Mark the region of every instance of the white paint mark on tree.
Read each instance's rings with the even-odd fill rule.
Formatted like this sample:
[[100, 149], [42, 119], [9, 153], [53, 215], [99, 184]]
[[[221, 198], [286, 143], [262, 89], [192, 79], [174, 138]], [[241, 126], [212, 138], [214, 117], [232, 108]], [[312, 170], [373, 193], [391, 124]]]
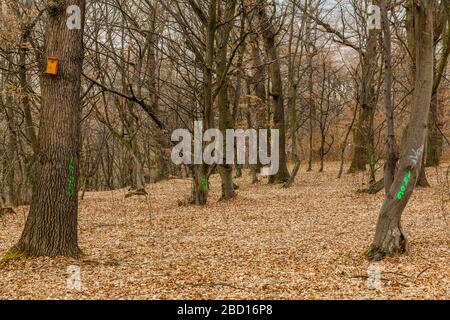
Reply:
[[422, 159], [422, 158], [424, 151], [424, 145], [421, 146], [421, 147], [416, 150], [412, 149], [412, 155], [409, 156], [409, 163], [413, 168], [416, 167], [417, 163], [419, 163]]

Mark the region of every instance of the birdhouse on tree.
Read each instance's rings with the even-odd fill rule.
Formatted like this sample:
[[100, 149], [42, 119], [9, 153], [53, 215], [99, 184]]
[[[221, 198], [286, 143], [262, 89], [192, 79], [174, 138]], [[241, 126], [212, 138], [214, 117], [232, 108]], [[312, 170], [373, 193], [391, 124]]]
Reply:
[[46, 72], [44, 73], [51, 75], [57, 75], [58, 69], [58, 62], [59, 62], [57, 58], [52, 57], [48, 57], [47, 61], [47, 65]]

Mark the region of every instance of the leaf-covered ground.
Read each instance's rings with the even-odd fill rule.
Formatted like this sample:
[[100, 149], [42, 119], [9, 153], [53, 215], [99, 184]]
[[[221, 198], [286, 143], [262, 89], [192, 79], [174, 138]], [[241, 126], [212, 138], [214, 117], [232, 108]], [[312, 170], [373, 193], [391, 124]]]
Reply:
[[[219, 178], [215, 175], [212, 180], [213, 192], [207, 207], [179, 206], [179, 202], [189, 196], [190, 180], [173, 180], [147, 186], [149, 197], [124, 198], [125, 191], [88, 193], [80, 204], [79, 231], [79, 243], [85, 255], [81, 260], [40, 258], [12, 262], [0, 268], [0, 299], [353, 299], [450, 299], [450, 267], [449, 188], [444, 174], [448, 167], [427, 170], [433, 188], [416, 191], [403, 216], [403, 226], [410, 243], [410, 255], [387, 259], [381, 263], [370, 264], [360, 254], [371, 242], [383, 193], [373, 196], [354, 192], [365, 185], [365, 174], [347, 175], [337, 180], [337, 163], [328, 163], [324, 174], [301, 171], [292, 189], [283, 189], [265, 184], [251, 185], [247, 176], [236, 180], [240, 187], [236, 200], [218, 203], [220, 186]], [[6, 216], [0, 223], [0, 256], [19, 238], [28, 208], [21, 207], [17, 216]], [[81, 291], [67, 288], [68, 270], [69, 265], [81, 266]], [[372, 267], [381, 271], [381, 286], [374, 288], [370, 286], [373, 279], [368, 274]]]

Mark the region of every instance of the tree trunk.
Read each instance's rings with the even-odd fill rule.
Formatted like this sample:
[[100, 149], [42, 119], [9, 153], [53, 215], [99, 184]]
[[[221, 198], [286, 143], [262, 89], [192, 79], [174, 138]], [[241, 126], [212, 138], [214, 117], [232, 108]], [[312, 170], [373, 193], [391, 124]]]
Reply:
[[413, 4], [414, 8], [415, 30], [416, 64], [415, 91], [414, 91], [412, 112], [407, 130], [406, 141], [402, 148], [399, 169], [396, 174], [394, 181], [380, 211], [374, 241], [366, 253], [369, 260], [380, 260], [385, 256], [390, 256], [407, 252], [407, 241], [401, 226], [401, 216], [403, 211], [412, 195], [422, 167], [426, 129], [431, 99], [433, 83], [433, 3], [429, 1], [418, 1]]
[[319, 150], [320, 162], [319, 173], [323, 173], [324, 169], [324, 160], [325, 154], [324, 150], [325, 146], [325, 141], [322, 136], [321, 141], [321, 145]]
[[[6, 97], [5, 114], [7, 122], [8, 133], [7, 142], [7, 149], [5, 154], [7, 161], [5, 162], [7, 193], [6, 202], [9, 206], [16, 207], [19, 203], [19, 198], [16, 177], [16, 165], [19, 159], [18, 150], [18, 138], [19, 128], [17, 121], [16, 111], [14, 107], [15, 102], [14, 95], [11, 91]], [[11, 81], [11, 76], [7, 74], [5, 83], [12, 88], [14, 84]], [[12, 71], [12, 62], [9, 62], [9, 70]], [[12, 57], [10, 56], [11, 61], [12, 61]]]
[[196, 205], [204, 205], [207, 203], [208, 189], [208, 182], [206, 169], [206, 165], [195, 165], [191, 167], [193, 171], [192, 172], [193, 178], [192, 199], [192, 203]]
[[[406, 14], [406, 22], [407, 42], [408, 48], [411, 56], [409, 72], [408, 73], [409, 84], [412, 92], [414, 88], [415, 77], [416, 71], [416, 49], [415, 36], [416, 22], [414, 16], [415, 9], [414, 4], [414, 0], [408, 0], [405, 2]], [[417, 186], [422, 187], [429, 187], [430, 185], [427, 180], [424, 166], [422, 166], [417, 184]], [[433, 4], [434, 7], [434, 1]]]
[[[233, 25], [232, 24], [235, 14], [236, 0], [230, 0], [226, 2], [224, 13], [222, 13], [222, 5], [219, 3], [219, 15], [226, 23], [219, 28], [217, 39], [217, 77], [221, 80], [218, 96], [219, 122], [219, 127], [224, 137], [223, 145], [226, 146], [226, 129], [233, 129], [233, 118], [230, 109], [230, 103], [228, 95], [227, 55], [228, 51], [228, 41], [230, 37], [230, 33]], [[230, 164], [225, 164], [225, 158], [224, 160], [224, 164], [218, 166], [219, 173], [221, 177], [222, 195], [221, 200], [227, 200], [232, 198], [235, 196], [232, 173], [233, 166]]]
[[428, 181], [425, 170], [425, 156], [422, 160], [422, 166], [420, 171], [418, 180], [417, 185], [419, 187], [427, 188], [431, 187], [430, 183]]
[[294, 30], [296, 11], [296, 3], [292, 3], [292, 15], [289, 28], [289, 42], [288, 46], [289, 50], [288, 69], [289, 93], [288, 103], [289, 115], [290, 130], [291, 146], [291, 159], [295, 164], [298, 160], [297, 139], [297, 114], [296, 110], [297, 100], [297, 88], [299, 81], [296, 76], [297, 71], [298, 67], [296, 64], [296, 59], [298, 54], [298, 50], [300, 42], [300, 35], [296, 42], [294, 51], [293, 53]]
[[[267, 122], [265, 119], [265, 106], [267, 102], [266, 97], [266, 89], [264, 84], [264, 80], [267, 76], [267, 72], [265, 64], [262, 62], [261, 53], [259, 46], [259, 39], [256, 34], [251, 36], [251, 44], [252, 48], [251, 50], [253, 69], [254, 67], [255, 73], [251, 78], [250, 85], [248, 87], [248, 94], [250, 95], [253, 89], [255, 96], [254, 100], [255, 100], [254, 106], [250, 108], [251, 101], [249, 96], [248, 101], [249, 109], [247, 114], [249, 118], [247, 118], [249, 127], [257, 130], [267, 128]], [[258, 182], [257, 174], [262, 166], [259, 160], [256, 165], [252, 165], [252, 182], [253, 184]], [[254, 115], [254, 121], [252, 121], [252, 115]]]
[[137, 152], [132, 154], [133, 160], [133, 165], [134, 183], [136, 187], [136, 194], [147, 194], [146, 190], [145, 189], [145, 182], [143, 166], [142, 162], [138, 155], [137, 150], [133, 150]]
[[398, 161], [394, 122], [394, 117], [392, 99], [392, 83], [393, 79], [392, 68], [392, 59], [391, 38], [390, 23], [389, 25], [387, 0], [380, 0], [381, 13], [382, 17], [383, 39], [383, 47], [384, 73], [384, 100], [387, 125], [387, 137], [388, 155], [384, 170], [384, 184], [386, 195], [388, 195], [391, 186], [394, 179], [397, 162]]
[[367, 170], [366, 166], [367, 162], [367, 150], [366, 145], [365, 136], [362, 125], [366, 121], [364, 120], [367, 116], [367, 112], [363, 109], [359, 111], [357, 126], [353, 132], [353, 153], [352, 158], [351, 165], [347, 173], [354, 173]]
[[358, 112], [358, 107], [356, 104], [353, 114], [352, 122], [350, 124], [345, 135], [341, 150], [341, 156], [339, 173], [337, 178], [340, 179], [342, 176], [344, 169], [345, 156], [345, 152], [347, 148], [347, 144], [349, 136], [353, 128]]
[[450, 53], [450, 0], [445, 0], [440, 3], [443, 9], [440, 23], [436, 23], [434, 38], [435, 44], [434, 49], [435, 51], [442, 34], [442, 48], [440, 58], [438, 63], [435, 63], [434, 74], [433, 93], [430, 113], [429, 118], [429, 127], [427, 139], [427, 148], [426, 167], [434, 167], [440, 165], [440, 158], [442, 151], [443, 138], [440, 129], [442, 125], [442, 115], [439, 106], [439, 87], [443, 77]]
[[293, 184], [298, 173], [301, 165], [301, 161], [300, 160], [296, 160], [294, 168], [288, 180], [283, 186], [283, 188], [290, 188]]
[[[247, 127], [250, 129], [255, 128], [253, 124], [252, 118], [252, 114], [251, 110], [254, 110], [255, 116], [257, 119], [256, 114], [258, 109], [257, 106], [259, 104], [259, 100], [258, 102], [253, 109], [252, 107], [251, 109], [251, 100], [250, 98], [251, 90], [249, 82], [247, 80], [247, 97], [246, 99], [247, 107], [244, 112], [247, 123]], [[250, 165], [250, 168], [252, 180], [252, 184], [254, 184], [258, 182], [257, 172], [258, 168], [258, 164], [252, 164], [254, 165]]]
[[[9, 256], [57, 256], [78, 257], [81, 253], [77, 241], [77, 229], [78, 199], [77, 195], [80, 139], [80, 79], [84, 54], [83, 45], [83, 33], [85, 0], [67, 0], [50, 3], [46, 34], [46, 57], [56, 57], [59, 61], [58, 75], [44, 75], [42, 89], [42, 101], [39, 136], [39, 148], [36, 175], [36, 182], [33, 187], [33, 196], [31, 208], [20, 240], [11, 250]], [[66, 8], [71, 5], [78, 5], [81, 10], [82, 29], [69, 29], [66, 24], [67, 17]]]
[[439, 104], [437, 91], [432, 97], [429, 121], [428, 124], [427, 146], [426, 167], [437, 167], [440, 163], [440, 156], [442, 148], [442, 143], [443, 141], [442, 136], [438, 129], [439, 123], [439, 114], [438, 116], [439, 108]]
[[23, 36], [21, 49], [19, 49], [20, 63], [19, 74], [21, 93], [21, 101], [23, 106], [24, 118], [26, 125], [25, 131], [33, 152], [36, 153], [38, 148], [37, 138], [32, 117], [31, 110], [29, 95], [29, 86], [27, 76], [27, 49], [25, 48], [26, 42], [28, 40], [30, 31], [26, 31], [24, 36]]
[[[202, 130], [204, 131], [213, 127], [214, 120], [213, 117], [213, 106], [214, 102], [213, 95], [213, 77], [214, 61], [215, 41], [217, 22], [217, 0], [211, 0], [208, 7], [208, 16], [205, 33], [205, 54], [203, 66], [203, 80], [204, 88], [203, 95], [204, 101], [203, 126]], [[192, 166], [193, 181], [192, 198], [192, 202], [197, 205], [205, 205], [207, 202], [208, 193], [207, 174], [207, 166], [204, 164]]]
[[[376, 109], [375, 78], [377, 59], [377, 44], [378, 30], [369, 30], [369, 35], [365, 52], [361, 58], [361, 75], [359, 93], [359, 102], [361, 109], [353, 136], [353, 156], [349, 173], [353, 173], [367, 170], [365, 165], [369, 164], [371, 169], [370, 176], [371, 182], [374, 182], [375, 167], [374, 132], [373, 126], [375, 109]], [[377, 4], [375, 0], [374, 4]]]
[[[315, 104], [313, 98], [313, 93], [314, 86], [313, 79], [314, 69], [313, 65], [314, 49], [316, 39], [315, 37], [313, 41], [313, 34], [312, 21], [309, 17], [305, 17], [306, 21], [306, 42], [307, 40], [306, 49], [308, 77], [308, 92], [309, 96], [308, 98], [309, 110], [308, 133], [309, 135], [308, 140], [309, 144], [308, 157], [308, 163], [307, 172], [312, 171], [313, 162], [314, 140], [314, 126], [316, 110], [315, 109]], [[309, 0], [305, 5], [307, 10], [309, 10], [308, 6], [312, 4]], [[315, 25], [314, 30], [315, 35], [317, 28]], [[310, 11], [313, 13], [313, 10]]]
[[273, 98], [274, 128], [279, 130], [279, 169], [278, 173], [270, 177], [269, 182], [272, 183], [285, 183], [289, 178], [289, 173], [287, 167], [287, 160], [285, 147], [286, 139], [285, 121], [281, 70], [275, 38], [275, 31], [271, 21], [266, 12], [266, 0], [258, 0], [257, 2], [258, 6], [257, 11], [260, 27], [264, 40], [267, 57], [270, 61], [269, 70], [271, 77], [271, 87], [270, 94]]

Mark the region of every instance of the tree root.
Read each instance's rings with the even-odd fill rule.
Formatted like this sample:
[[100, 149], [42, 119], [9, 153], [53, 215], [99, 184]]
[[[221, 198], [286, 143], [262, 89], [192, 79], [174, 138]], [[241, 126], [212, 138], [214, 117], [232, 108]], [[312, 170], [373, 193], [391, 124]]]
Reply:
[[283, 188], [290, 188], [294, 182], [297, 175], [299, 171], [301, 165], [301, 161], [299, 160], [297, 160], [295, 164], [295, 166], [288, 180], [284, 183]]
[[12, 247], [0, 260], [0, 267], [1, 267], [12, 261], [16, 261], [20, 259], [24, 256], [23, 252], [19, 250], [15, 247]]
[[383, 260], [385, 258], [386, 254], [381, 248], [372, 244], [369, 248], [364, 251], [363, 254], [369, 261], [374, 262]]
[[145, 196], [149, 194], [143, 189], [141, 190], [131, 191], [126, 194], [125, 197], [125, 198], [129, 198], [135, 196]]
[[408, 252], [408, 246], [407, 241], [404, 235], [400, 233], [399, 238], [389, 235], [389, 239], [385, 239], [382, 245], [378, 245], [372, 244], [368, 249], [363, 252], [363, 255], [370, 261], [381, 261], [386, 257], [390, 257], [406, 253]]
[[375, 194], [376, 194], [382, 190], [383, 190], [384, 186], [384, 178], [374, 183], [367, 188], [365, 189], [360, 189], [356, 192], [360, 193]]
[[0, 266], [1, 266], [9, 262], [18, 260], [24, 258], [51, 257], [49, 258], [64, 257], [78, 259], [84, 256], [84, 254], [78, 246], [73, 247], [69, 249], [59, 250], [45, 250], [37, 248], [32, 247], [20, 242], [15, 245], [1, 258], [0, 262]]

